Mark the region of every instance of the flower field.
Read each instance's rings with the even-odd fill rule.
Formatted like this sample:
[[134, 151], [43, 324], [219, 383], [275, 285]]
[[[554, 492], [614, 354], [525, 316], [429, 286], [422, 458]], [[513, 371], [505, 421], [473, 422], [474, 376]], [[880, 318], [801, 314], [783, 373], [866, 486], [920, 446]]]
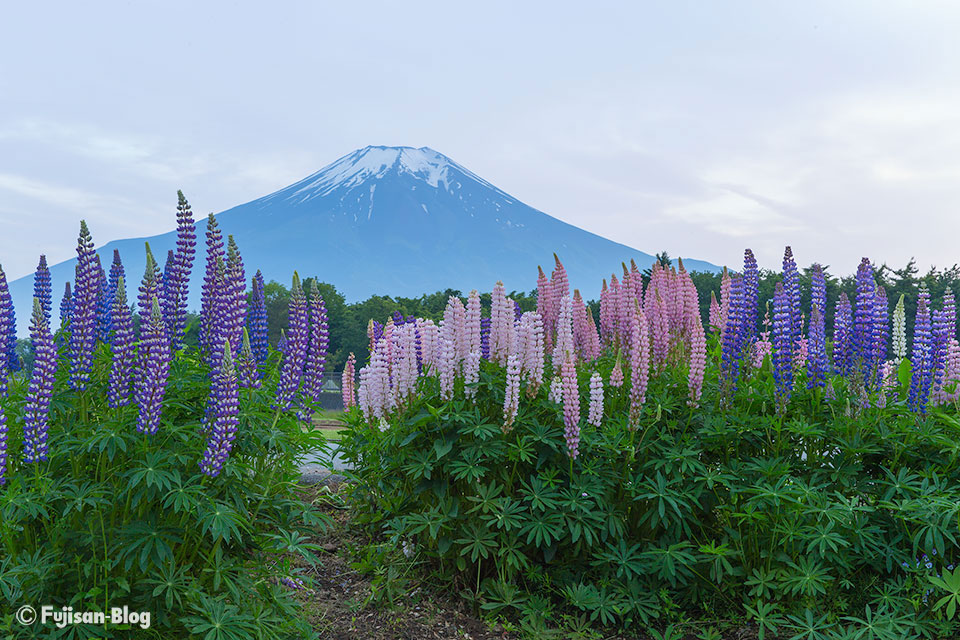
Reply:
[[[185, 346], [187, 287], [195, 259], [196, 227], [188, 202], [180, 195], [177, 245], [161, 270], [147, 245], [147, 266], [131, 307], [127, 292], [133, 285], [117, 253], [107, 273], [99, 262], [88, 227], [81, 223], [75, 280], [68, 284], [60, 306], [61, 325], [52, 331], [50, 276], [44, 257], [37, 268], [30, 334], [34, 362], [31, 371], [22, 371], [15, 351], [15, 317], [5, 278], [0, 270], [0, 580], [0, 634], [4, 637], [71, 638], [302, 638], [314, 635], [292, 594], [303, 585], [293, 561], [318, 562], [308, 538], [326, 519], [295, 493], [302, 455], [323, 448], [323, 435], [300, 428], [314, 411], [323, 373], [328, 331], [323, 301], [314, 289], [308, 298], [294, 275], [287, 356], [267, 349], [262, 277], [257, 273], [248, 297], [243, 261], [233, 237], [224, 238], [212, 215], [206, 227], [206, 257], [198, 347]], [[75, 612], [99, 612], [122, 606], [151, 614], [150, 624], [25, 626], [13, 614], [23, 605]]]
[[740, 272], [724, 274], [704, 323], [691, 274], [657, 264], [646, 274], [633, 266], [603, 282], [598, 317], [590, 313], [578, 291], [571, 292], [560, 260], [550, 276], [539, 272], [536, 310], [522, 313], [497, 282], [487, 309], [475, 290], [464, 300], [451, 296], [441, 322], [399, 315], [369, 325], [370, 361], [359, 370], [359, 386], [344, 390], [350, 426], [340, 451], [354, 466], [348, 491], [358, 519], [393, 547], [424, 561], [441, 579], [490, 615], [499, 616], [530, 637], [547, 637], [558, 625], [582, 636], [606, 628], [673, 638], [715, 638], [748, 625], [758, 636], [799, 639], [957, 637], [960, 594], [960, 451], [957, 406], [960, 359], [953, 293], [934, 302], [922, 286], [909, 328], [903, 298], [889, 301], [868, 259], [859, 265], [853, 299], [841, 294], [835, 307], [827, 310], [824, 271], [813, 265], [809, 298], [803, 300], [796, 261], [788, 247], [772, 300], [760, 302], [758, 265], [748, 249]]

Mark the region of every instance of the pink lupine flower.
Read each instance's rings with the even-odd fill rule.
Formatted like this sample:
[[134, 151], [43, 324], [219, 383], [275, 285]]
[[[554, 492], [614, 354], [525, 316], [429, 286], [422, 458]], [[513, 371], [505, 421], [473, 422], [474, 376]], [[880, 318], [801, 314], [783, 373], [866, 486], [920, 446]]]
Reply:
[[731, 277], [726, 267], [724, 267], [721, 279], [720, 298], [721, 319], [722, 321], [721, 327], [726, 325], [730, 309], [730, 295], [732, 283]]
[[624, 306], [621, 294], [621, 285], [615, 274], [612, 274], [610, 287], [611, 325], [612, 344], [616, 347], [622, 347], [627, 333], [629, 329], [624, 327], [623, 320], [624, 315], [623, 308]]
[[804, 336], [797, 340], [796, 345], [796, 351], [794, 355], [794, 370], [798, 370], [806, 366], [806, 364], [808, 353], [808, 338]]
[[542, 320], [545, 332], [546, 346], [548, 350], [552, 348], [552, 332], [554, 307], [553, 298], [553, 290], [542, 268], [538, 265], [537, 298], [537, 311]]
[[554, 252], [555, 268], [551, 275], [551, 285], [556, 297], [560, 299], [569, 295], [569, 285], [567, 275], [564, 267], [558, 257]]
[[624, 380], [624, 376], [619, 353], [619, 351], [617, 357], [610, 375], [610, 385], [613, 387], [618, 388], [622, 387]]
[[467, 353], [474, 352], [480, 353], [481, 349], [481, 302], [479, 294], [476, 290], [472, 290], [469, 295], [466, 311]]
[[468, 343], [466, 332], [466, 311], [460, 299], [455, 296], [450, 296], [444, 312], [444, 322], [447, 328], [447, 334], [453, 349], [452, 355], [454, 376], [460, 368], [460, 364], [465, 357]]
[[716, 297], [715, 293], [711, 290], [711, 298], [709, 310], [709, 325], [712, 331], [719, 331], [723, 325], [721, 309]]
[[341, 381], [343, 402], [345, 410], [348, 410], [356, 405], [355, 388], [355, 355], [351, 352], [345, 365]]
[[604, 410], [604, 399], [603, 380], [601, 376], [598, 372], [594, 372], [591, 376], [590, 381], [590, 399], [588, 415], [588, 423], [596, 427], [600, 427], [602, 421]]
[[391, 405], [390, 373], [387, 348], [388, 342], [385, 336], [377, 340], [369, 365], [369, 388], [367, 396], [372, 416], [378, 418], [383, 417]]
[[[666, 363], [670, 346], [670, 313], [666, 299], [655, 290], [653, 299], [649, 314], [644, 314], [647, 320], [648, 330], [652, 340], [652, 355], [653, 365], [656, 371], [661, 371]], [[648, 292], [654, 288], [651, 283]], [[666, 290], [664, 294], [670, 294]]]
[[589, 329], [587, 316], [590, 314], [584, 303], [579, 290], [575, 288], [572, 304], [572, 317], [574, 344], [574, 349], [580, 358], [585, 361], [591, 359], [589, 351], [590, 347]]
[[[770, 330], [760, 332], [758, 337], [752, 346], [750, 353], [750, 363], [754, 369], [760, 369], [764, 361], [767, 356], [772, 356], [773, 346], [770, 336]], [[769, 319], [769, 309], [767, 316]]]
[[416, 321], [421, 337], [421, 356], [424, 367], [435, 367], [437, 361], [438, 355], [437, 346], [438, 348], [439, 331], [437, 326], [433, 321], [428, 319], [418, 318]]
[[479, 350], [468, 353], [464, 363], [464, 375], [465, 395], [469, 398], [474, 398], [477, 391], [476, 385], [479, 380], [479, 372], [480, 362], [482, 358]]
[[394, 370], [394, 390], [395, 404], [399, 406], [406, 406], [414, 392], [418, 375], [415, 339], [415, 326], [411, 324], [405, 324], [395, 329], [395, 334], [399, 334], [397, 364]]
[[527, 395], [532, 398], [536, 396], [543, 381], [544, 355], [544, 333], [541, 318], [537, 312], [528, 312], [523, 314], [518, 328], [516, 342], [516, 351], [520, 356], [522, 369], [527, 385]]
[[611, 332], [611, 317], [612, 313], [611, 304], [612, 297], [608, 288], [606, 279], [603, 278], [600, 299], [600, 310], [599, 312], [601, 341], [606, 345], [610, 344], [612, 339]]
[[514, 308], [508, 303], [503, 283], [499, 280], [494, 287], [491, 298], [491, 318], [492, 322], [490, 343], [491, 353], [491, 360], [501, 365], [505, 364], [508, 357], [512, 350], [512, 341], [514, 333]]
[[580, 418], [580, 399], [575, 366], [572, 353], [568, 353], [566, 358], [561, 366], [562, 392], [565, 437], [569, 455], [573, 459], [577, 459], [580, 436], [579, 422]]
[[445, 319], [440, 322], [440, 333], [438, 341], [438, 349], [437, 362], [441, 394], [444, 400], [451, 400], [453, 396], [457, 364], [456, 359], [456, 343], [453, 326]]
[[630, 358], [631, 362], [631, 379], [629, 423], [631, 429], [635, 429], [639, 420], [646, 393], [650, 364], [650, 342], [647, 328], [648, 324], [643, 310], [636, 306], [632, 329]]
[[568, 296], [564, 296], [560, 301], [560, 308], [557, 321], [556, 340], [552, 360], [554, 370], [559, 370], [563, 362], [566, 358], [568, 354], [573, 355], [574, 351], [573, 321], [572, 314], [572, 301]]
[[698, 322], [693, 325], [693, 333], [691, 344], [689, 364], [688, 383], [690, 402], [691, 406], [697, 406], [701, 395], [702, 391], [706, 361], [706, 342], [702, 323]]
[[601, 354], [601, 350], [600, 341], [596, 326], [594, 322], [593, 316], [588, 309], [587, 316], [587, 333], [585, 347], [586, 359], [591, 361], [597, 359]]
[[505, 395], [503, 412], [504, 420], [503, 429], [504, 433], [509, 432], [517, 415], [519, 407], [519, 396], [521, 365], [519, 359], [516, 355], [512, 354], [507, 357], [507, 369]]
[[549, 390], [548, 400], [555, 403], [559, 403], [562, 402], [562, 383], [558, 374], [552, 379]]

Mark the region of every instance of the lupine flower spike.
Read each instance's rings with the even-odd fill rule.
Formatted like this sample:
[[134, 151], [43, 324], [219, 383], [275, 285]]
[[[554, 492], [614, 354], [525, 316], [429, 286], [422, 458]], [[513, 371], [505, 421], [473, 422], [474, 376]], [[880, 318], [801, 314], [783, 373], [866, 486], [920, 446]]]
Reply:
[[23, 447], [25, 463], [39, 462], [47, 459], [47, 437], [49, 410], [57, 364], [52, 336], [39, 301], [34, 298], [34, 308], [31, 323], [31, 339], [35, 356], [35, 360], [23, 414], [24, 420], [24, 430]]
[[276, 397], [276, 405], [282, 410], [286, 410], [291, 407], [303, 377], [309, 338], [309, 314], [307, 300], [302, 288], [299, 276], [295, 271], [293, 278], [289, 304], [289, 332], [286, 337], [283, 362]]
[[161, 313], [158, 298], [153, 296], [150, 315], [146, 327], [141, 331], [140, 350], [140, 367], [136, 383], [135, 400], [139, 410], [137, 422], [137, 432], [152, 435], [158, 431], [160, 422], [162, 406], [167, 384], [171, 356], [169, 343], [166, 338], [166, 329]]
[[237, 359], [236, 370], [239, 385], [245, 388], [252, 389], [257, 389], [261, 388], [261, 384], [258, 367], [252, 351], [248, 331], [244, 327], [243, 334], [243, 342], [242, 347]]
[[70, 348], [71, 361], [70, 372], [70, 385], [77, 391], [84, 391], [89, 380], [92, 363], [92, 356], [96, 340], [96, 323], [97, 303], [99, 292], [99, 281], [92, 237], [84, 220], [81, 224], [77, 250], [78, 256], [75, 269], [74, 288], [74, 301], [71, 319]]
[[114, 328], [113, 351], [113, 358], [109, 376], [108, 401], [111, 407], [115, 408], [129, 404], [135, 357], [133, 324], [130, 309], [127, 303], [125, 280], [122, 276], [118, 279], [112, 312], [112, 324]]
[[231, 353], [229, 339], [224, 343], [224, 351], [220, 359], [220, 369], [215, 374], [209, 397], [207, 414], [212, 425], [206, 450], [200, 464], [201, 471], [206, 475], [212, 477], [219, 475], [230, 453], [237, 431], [239, 410], [237, 378]]

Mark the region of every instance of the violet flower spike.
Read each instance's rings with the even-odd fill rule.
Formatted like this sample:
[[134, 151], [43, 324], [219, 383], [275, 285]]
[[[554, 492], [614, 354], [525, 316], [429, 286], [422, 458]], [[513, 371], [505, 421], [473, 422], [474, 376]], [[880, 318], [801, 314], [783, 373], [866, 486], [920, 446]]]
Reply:
[[56, 354], [51, 333], [43, 313], [39, 300], [35, 299], [31, 325], [31, 339], [35, 356], [34, 368], [32, 373], [23, 413], [24, 424], [23, 447], [25, 463], [39, 462], [47, 459], [48, 446], [47, 439], [49, 411], [57, 365]]
[[115, 408], [129, 404], [135, 359], [133, 323], [130, 308], [127, 302], [125, 279], [122, 275], [117, 280], [116, 291], [112, 308], [112, 324], [114, 328], [114, 337], [112, 346], [113, 356], [109, 377], [108, 396], [108, 402], [111, 407]]
[[0, 407], [0, 487], [6, 483], [6, 477], [8, 453], [8, 434], [7, 421], [1, 404]]
[[310, 300], [309, 304], [310, 328], [308, 349], [304, 369], [304, 376], [301, 390], [305, 400], [309, 403], [315, 403], [319, 401], [322, 387], [329, 340], [327, 313], [323, 299], [319, 291], [315, 280], [311, 284]]
[[302, 380], [303, 376], [309, 337], [309, 325], [307, 300], [302, 288], [299, 276], [295, 271], [293, 278], [289, 304], [289, 330], [281, 372], [276, 395], [276, 406], [282, 410], [286, 410], [291, 407]]
[[167, 385], [171, 356], [169, 344], [166, 338], [166, 329], [161, 313], [158, 298], [153, 296], [149, 320], [145, 328], [141, 331], [139, 368], [135, 392], [135, 401], [139, 408], [137, 423], [137, 432], [152, 435], [158, 431], [160, 422], [163, 401]]
[[99, 279], [92, 237], [85, 222], [81, 220], [81, 226], [77, 249], [78, 257], [75, 269], [74, 288], [74, 303], [71, 320], [70, 345], [70, 383], [73, 389], [80, 392], [85, 390], [90, 376], [92, 364], [92, 356], [96, 341], [97, 302], [99, 293]]
[[63, 330], [70, 326], [73, 307], [73, 295], [71, 289], [71, 284], [68, 280], [65, 284], [65, 291], [60, 303], [59, 311], [60, 317], [60, 325]]
[[263, 365], [268, 357], [268, 327], [264, 288], [264, 280], [261, 272], [258, 269], [253, 278], [251, 298], [247, 310], [247, 327], [250, 336], [251, 348], [258, 365]]
[[14, 323], [11, 319], [13, 306], [5, 274], [0, 266], [0, 397], [5, 397], [7, 393], [9, 372], [9, 357], [7, 351], [12, 337], [15, 343], [16, 337], [16, 328]]
[[47, 263], [45, 255], [41, 255], [39, 261], [34, 278], [34, 297], [38, 299], [41, 305], [42, 310], [48, 323], [50, 322], [52, 310], [52, 285], [50, 272]]
[[248, 331], [244, 327], [243, 334], [243, 342], [241, 350], [237, 359], [236, 370], [238, 382], [242, 388], [257, 389], [261, 388], [261, 384], [258, 367], [252, 351]]
[[237, 432], [239, 409], [237, 376], [230, 350], [230, 344], [228, 339], [224, 345], [224, 351], [219, 359], [221, 368], [215, 373], [208, 401], [208, 414], [211, 426], [207, 447], [200, 464], [201, 472], [210, 477], [217, 477], [229, 456]]

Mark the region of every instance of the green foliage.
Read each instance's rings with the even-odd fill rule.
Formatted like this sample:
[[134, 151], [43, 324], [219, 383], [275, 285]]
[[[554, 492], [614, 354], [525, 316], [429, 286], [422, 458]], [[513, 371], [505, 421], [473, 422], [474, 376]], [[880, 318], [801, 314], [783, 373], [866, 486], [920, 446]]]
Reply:
[[[617, 627], [654, 630], [664, 637], [716, 637], [714, 629], [691, 626], [690, 618], [715, 621], [721, 628], [750, 621], [759, 637], [791, 639], [957, 637], [960, 578], [953, 565], [960, 557], [960, 421], [939, 410], [920, 420], [895, 399], [885, 409], [851, 410], [842, 380], [835, 381], [840, 398], [827, 400], [819, 389], [807, 390], [801, 374], [788, 412], [777, 415], [767, 371], [747, 371], [733, 405], [723, 409], [715, 395], [718, 345], [711, 336], [705, 393], [699, 408], [687, 405], [685, 367], [670, 368], [650, 380], [644, 413], [635, 431], [627, 428], [628, 388], [606, 388], [605, 417], [600, 429], [581, 422], [580, 456], [571, 463], [563, 436], [562, 406], [548, 400], [546, 388], [523, 400], [512, 431], [501, 432], [505, 381], [503, 368], [483, 361], [474, 401], [466, 399], [458, 385], [453, 401], [442, 401], [435, 377], [420, 378], [417, 397], [388, 417], [385, 425], [368, 423], [356, 409], [345, 414], [350, 427], [341, 440], [341, 454], [355, 465], [350, 492], [357, 519], [397, 547], [407, 546], [459, 591], [465, 589], [481, 611], [515, 620], [521, 629]], [[587, 380], [595, 368], [608, 380], [614, 357], [609, 354], [580, 370], [581, 407], [587, 407]]]
[[[180, 350], [172, 365], [160, 431], [153, 437], [136, 433], [136, 406], [110, 409], [104, 400], [110, 350], [99, 347], [89, 390], [80, 395], [66, 386], [66, 359], [62, 357], [52, 400], [48, 461], [38, 464], [14, 464], [0, 495], [0, 636], [25, 632], [12, 615], [22, 604], [72, 606], [75, 611], [109, 611], [112, 606], [151, 612], [150, 629], [124, 626], [43, 628], [38, 638], [72, 638], [196, 637], [228, 640], [302, 638], [313, 636], [288, 588], [281, 581], [297, 574], [291, 563], [297, 557], [316, 563], [315, 547], [307, 542], [309, 531], [325, 522], [317, 511], [296, 496], [299, 456], [322, 447], [323, 438], [303, 430], [293, 416], [278, 414], [271, 406], [277, 356], [273, 355], [264, 390], [241, 390], [240, 425], [230, 458], [216, 479], [201, 474], [198, 466], [207, 442], [202, 423], [210, 380], [194, 349]], [[22, 434], [20, 412], [27, 384], [25, 375], [15, 376], [9, 398], [0, 400], [10, 421], [10, 460], [21, 460]]]

